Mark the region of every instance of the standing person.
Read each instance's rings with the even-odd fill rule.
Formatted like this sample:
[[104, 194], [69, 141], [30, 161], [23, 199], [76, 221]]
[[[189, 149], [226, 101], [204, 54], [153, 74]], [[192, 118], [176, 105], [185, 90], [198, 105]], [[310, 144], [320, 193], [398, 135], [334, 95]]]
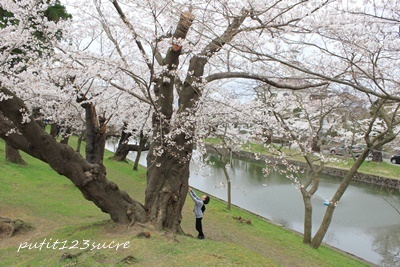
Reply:
[[196, 219], [196, 223], [195, 225], [198, 232], [198, 238], [200, 239], [204, 239], [205, 237], [202, 228], [202, 222], [203, 214], [205, 210], [205, 205], [209, 203], [210, 199], [210, 197], [206, 195], [203, 195], [200, 199], [193, 190], [189, 186], [189, 193], [195, 204], [194, 209], [194, 214]]

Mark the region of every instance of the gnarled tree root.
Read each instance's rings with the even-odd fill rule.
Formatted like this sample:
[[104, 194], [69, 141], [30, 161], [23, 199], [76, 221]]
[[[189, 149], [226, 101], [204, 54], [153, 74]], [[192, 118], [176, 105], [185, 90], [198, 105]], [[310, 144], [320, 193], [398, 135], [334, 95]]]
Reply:
[[7, 237], [11, 237], [16, 233], [19, 231], [24, 230], [31, 229], [32, 227], [28, 224], [19, 219], [13, 220], [8, 218], [2, 217], [0, 217], [0, 236]]

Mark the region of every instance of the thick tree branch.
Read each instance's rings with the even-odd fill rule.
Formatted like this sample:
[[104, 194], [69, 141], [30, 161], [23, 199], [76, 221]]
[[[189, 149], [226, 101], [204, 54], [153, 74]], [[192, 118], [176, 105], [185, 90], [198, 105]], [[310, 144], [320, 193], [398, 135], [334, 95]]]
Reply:
[[222, 48], [226, 44], [232, 41], [235, 36], [239, 33], [239, 29], [242, 24], [247, 17], [249, 13], [243, 9], [241, 16], [235, 17], [232, 22], [232, 23], [228, 25], [226, 30], [219, 36], [211, 41], [202, 51], [199, 55], [197, 55], [191, 59], [188, 72], [193, 74], [187, 76], [180, 92], [179, 93], [179, 113], [184, 112], [193, 107], [197, 101], [201, 94], [199, 86], [193, 84], [202, 84], [202, 78], [204, 74], [204, 68], [210, 58]]
[[219, 51], [224, 45], [232, 41], [233, 38], [239, 33], [239, 29], [242, 24], [249, 14], [249, 12], [245, 10], [242, 10], [242, 12], [241, 16], [238, 16], [234, 18], [232, 22], [227, 28], [223, 34], [217, 37], [210, 42], [203, 50], [200, 54], [199, 56], [204, 56], [208, 58], [212, 57], [212, 55]]
[[271, 55], [264, 54], [262, 55], [282, 64], [299, 71], [305, 73], [324, 79], [324, 80], [340, 84], [347, 85], [361, 92], [375, 96], [382, 99], [388, 99], [398, 101], [400, 101], [400, 96], [392, 95], [391, 95], [387, 93], [379, 93], [375, 91], [360, 85], [350, 82], [332, 77], [306, 69], [300, 67], [294, 64], [288, 62], [284, 60], [278, 58]]
[[310, 84], [294, 85], [279, 83], [272, 80], [265, 76], [263, 76], [255, 74], [242, 72], [226, 72], [222, 73], [218, 73], [210, 75], [205, 78], [206, 81], [209, 82], [221, 79], [238, 78], [240, 78], [256, 80], [263, 82], [272, 86], [276, 88], [284, 88], [294, 90], [300, 90], [315, 87], [323, 86], [328, 84], [328, 82], [326, 82], [315, 84]]
[[27, 139], [16, 130], [17, 129], [15, 125], [2, 114], [0, 112], [0, 138], [1, 138], [6, 141], [9, 145], [15, 149], [17, 149], [23, 151], [28, 154], [47, 163], [43, 157], [38, 151], [34, 150], [32, 150]]

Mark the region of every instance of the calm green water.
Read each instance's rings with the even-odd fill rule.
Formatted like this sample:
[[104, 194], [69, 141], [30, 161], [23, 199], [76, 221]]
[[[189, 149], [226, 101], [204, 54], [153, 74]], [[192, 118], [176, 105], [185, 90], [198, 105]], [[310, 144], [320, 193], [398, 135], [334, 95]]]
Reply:
[[[400, 266], [400, 213], [400, 196], [399, 192], [391, 193], [357, 183], [350, 186], [345, 193], [335, 211], [332, 223], [325, 238], [324, 242], [362, 258], [380, 266]], [[303, 224], [304, 208], [301, 194], [287, 177], [273, 171], [267, 178], [263, 175], [262, 166], [242, 160], [233, 159], [229, 173], [232, 185], [232, 203], [299, 232], [303, 233]], [[190, 180], [190, 185], [209, 194], [227, 200], [226, 179], [219, 164], [209, 165], [205, 168], [200, 168], [193, 162]], [[340, 179], [335, 177], [323, 176], [317, 193], [313, 200], [313, 226], [314, 232], [318, 229], [326, 208], [323, 202], [330, 199], [337, 189]]]

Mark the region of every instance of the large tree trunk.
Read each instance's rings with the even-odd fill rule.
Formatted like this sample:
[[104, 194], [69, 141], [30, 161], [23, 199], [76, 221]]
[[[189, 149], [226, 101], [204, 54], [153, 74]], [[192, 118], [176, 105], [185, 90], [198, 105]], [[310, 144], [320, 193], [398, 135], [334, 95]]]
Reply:
[[[159, 229], [165, 227], [175, 232], [181, 231], [181, 213], [186, 197], [188, 189], [189, 167], [193, 149], [192, 138], [192, 132], [185, 132], [172, 137], [168, 135], [172, 129], [171, 119], [173, 112], [174, 92], [175, 76], [174, 72], [179, 65], [179, 57], [181, 53], [180, 39], [184, 40], [191, 25], [193, 20], [193, 15], [188, 12], [182, 13], [176, 30], [173, 36], [173, 43], [164, 60], [165, 71], [157, 80], [154, 88], [154, 92], [157, 98], [157, 112], [153, 113], [152, 123], [154, 140], [151, 143], [147, 160], [148, 167], [147, 172], [147, 185], [145, 195], [145, 207], [148, 211], [150, 221]], [[182, 88], [181, 93], [188, 94], [184, 101], [186, 105], [193, 106], [196, 102], [196, 97], [192, 97], [193, 88], [188, 84]], [[187, 112], [182, 118], [189, 115]]]
[[134, 164], [133, 170], [137, 171], [138, 169], [140, 159], [141, 155], [141, 152], [145, 150], [147, 150], [150, 148], [146, 147], [146, 146], [148, 139], [148, 135], [144, 135], [143, 132], [144, 131], [140, 131], [140, 135], [139, 146], [137, 152], [137, 153]]
[[[68, 146], [57, 142], [53, 137], [48, 134], [32, 119], [28, 121], [22, 119], [27, 109], [22, 100], [4, 87], [0, 87], [0, 93], [11, 97], [1, 102], [0, 111], [4, 114], [0, 116], [0, 137], [8, 142], [12, 142], [13, 146], [47, 163], [58, 173], [65, 176], [73, 182], [76, 187], [80, 190], [86, 199], [91, 201], [104, 212], [108, 213], [113, 221], [128, 224], [136, 221], [147, 222], [147, 215], [143, 206], [138, 202], [132, 199], [125, 191], [121, 191], [116, 184], [107, 179], [104, 167], [99, 157], [101, 153], [101, 148], [92, 146], [88, 151], [88, 158], [94, 162], [100, 162], [100, 164], [93, 164], [86, 160], [78, 153]], [[20, 133], [14, 133], [10, 134], [10, 129], [17, 128]], [[99, 153], [93, 153], [96, 148]], [[95, 134], [94, 138], [99, 137]]]
[[90, 103], [86, 103], [81, 106], [85, 108], [86, 134], [86, 150], [85, 148], [86, 155], [86, 159], [89, 163], [96, 164], [102, 167], [102, 168], [105, 173], [105, 166], [103, 165], [107, 128], [105, 123], [106, 119], [102, 116], [98, 116], [94, 105]]
[[32, 111], [32, 116], [37, 123], [44, 129], [45, 129], [46, 124], [44, 122], [42, 118], [42, 114], [40, 110], [40, 108], [33, 108]]
[[[158, 105], [161, 113], [154, 113], [153, 118], [153, 123], [154, 139], [151, 143], [149, 153], [147, 159], [147, 185], [145, 195], [145, 207], [149, 212], [149, 220], [160, 230], [164, 227], [170, 229], [175, 232], [181, 232], [181, 213], [186, 197], [188, 189], [189, 167], [193, 146], [189, 144], [182, 135], [176, 136], [171, 143], [168, 135], [171, 130], [170, 128], [173, 109], [173, 86], [174, 76], [170, 74], [174, 68], [178, 65], [179, 52], [171, 48], [166, 59], [171, 70], [165, 74], [168, 78], [170, 82], [164, 82], [166, 79], [159, 79], [156, 86], [155, 92], [158, 97]], [[174, 141], [175, 145], [171, 145]]]
[[[193, 149], [193, 142], [195, 123], [192, 118], [195, 114], [196, 106], [202, 91], [201, 85], [203, 81], [204, 68], [209, 59], [236, 35], [246, 16], [234, 18], [223, 34], [210, 42], [200, 54], [191, 59], [185, 81], [179, 91], [178, 110], [176, 116], [177, 124], [171, 122], [173, 110], [173, 93], [175, 78], [174, 72], [179, 64], [179, 56], [181, 52], [180, 44], [173, 44], [169, 50], [164, 61], [165, 71], [157, 81], [154, 92], [157, 97], [157, 111], [153, 116], [152, 124], [154, 140], [152, 141], [147, 159], [148, 168], [147, 175], [147, 185], [145, 199], [145, 207], [149, 212], [150, 219], [157, 228], [165, 227], [175, 231], [180, 231], [181, 213], [188, 189], [189, 167]], [[175, 39], [185, 39], [193, 18], [191, 13], [182, 13], [180, 21], [174, 35]], [[175, 136], [169, 135], [173, 129], [180, 133]]]
[[5, 149], [6, 155], [6, 160], [7, 160], [14, 163], [22, 165], [27, 165], [27, 163], [23, 160], [21, 155], [20, 154], [18, 149], [13, 148], [10, 144], [6, 142], [6, 151]]
[[129, 139], [132, 135], [130, 132], [127, 132], [127, 125], [125, 122], [124, 124], [119, 141], [117, 149], [114, 154], [113, 159], [119, 161], [126, 161], [126, 156], [128, 155], [129, 151], [128, 145]]
[[147, 158], [148, 165], [147, 176], [147, 185], [145, 195], [145, 207], [148, 211], [150, 221], [155, 225], [157, 229], [161, 229], [165, 227], [175, 232], [182, 232], [180, 225], [182, 218], [181, 212], [185, 201], [188, 188], [189, 167], [190, 159], [186, 161], [182, 161], [178, 158], [187, 158], [187, 155], [178, 155], [183, 152], [171, 148], [171, 150], [165, 152], [161, 155], [157, 156], [150, 152], [156, 150], [154, 145], [150, 147], [150, 151]]

